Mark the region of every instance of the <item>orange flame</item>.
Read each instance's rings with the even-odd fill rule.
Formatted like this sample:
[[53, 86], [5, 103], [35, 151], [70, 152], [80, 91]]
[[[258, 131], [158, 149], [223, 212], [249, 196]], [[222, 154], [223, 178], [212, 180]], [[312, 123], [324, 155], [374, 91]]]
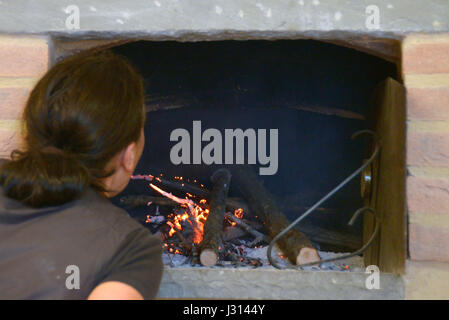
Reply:
[[234, 214], [237, 218], [242, 219], [243, 217], [243, 210], [244, 209], [240, 208], [236, 210], [235, 210]]
[[204, 228], [204, 224], [206, 221], [209, 213], [209, 209], [204, 209], [199, 206], [190, 199], [182, 199], [175, 196], [150, 183], [150, 187], [160, 193], [164, 196], [178, 203], [184, 207], [188, 209], [183, 215], [179, 214], [174, 217], [173, 223], [166, 222], [171, 226], [169, 233], [170, 238], [177, 230], [175, 229], [182, 230], [181, 220], [182, 221], [188, 220], [192, 226], [193, 230], [193, 242], [196, 244], [200, 244], [203, 238]]

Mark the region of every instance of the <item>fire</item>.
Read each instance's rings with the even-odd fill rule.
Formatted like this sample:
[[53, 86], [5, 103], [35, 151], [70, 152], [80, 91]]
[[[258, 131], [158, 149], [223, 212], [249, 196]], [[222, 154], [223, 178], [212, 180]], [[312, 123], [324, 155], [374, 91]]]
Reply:
[[175, 228], [175, 227], [169, 220], [167, 223], [171, 228], [168, 234], [169, 234], [169, 237], [172, 237], [176, 231]]
[[[187, 197], [184, 199], [179, 198], [165, 191], [151, 183], [150, 182], [150, 187], [160, 193], [164, 196], [180, 204], [180, 205], [187, 210], [182, 214], [176, 214], [172, 222], [166, 222], [171, 228], [169, 232], [169, 237], [172, 237], [178, 230], [182, 230], [182, 226], [181, 221], [187, 221], [192, 226], [193, 232], [193, 242], [196, 244], [200, 244], [203, 238], [204, 228], [204, 224], [206, 221], [209, 214], [209, 209], [204, 209]], [[206, 202], [203, 198], [199, 203], [204, 203]]]
[[[168, 192], [153, 184], [153, 182], [159, 182], [163, 181], [158, 176], [149, 175], [138, 175], [132, 176], [132, 179], [150, 181], [149, 186], [163, 196], [170, 199], [180, 205], [172, 213], [166, 215], [147, 215], [145, 223], [159, 224], [163, 222], [170, 228], [166, 232], [166, 239], [171, 238], [176, 235], [181, 243], [185, 243], [191, 241], [195, 244], [200, 244], [203, 240], [205, 223], [209, 215], [209, 210], [207, 207], [207, 200], [191, 193], [186, 192], [185, 198], [178, 197]], [[171, 253], [176, 254], [184, 254], [182, 247], [174, 247], [175, 242], [164, 243], [164, 248]], [[243, 209], [239, 208], [232, 213], [236, 218], [243, 219]], [[191, 180], [180, 176], [175, 176], [174, 179], [179, 181], [182, 186]], [[237, 224], [228, 217], [226, 219], [233, 227]], [[198, 182], [195, 178], [194, 183]], [[204, 185], [200, 184], [203, 189]], [[148, 205], [152, 204], [149, 201]], [[159, 214], [158, 209], [156, 214]], [[185, 226], [188, 229], [184, 230]], [[190, 248], [188, 246], [184, 248]]]
[[244, 209], [240, 208], [236, 210], [235, 210], [234, 214], [237, 218], [242, 219], [243, 217], [243, 210]]
[[[234, 216], [239, 219], [242, 219], [243, 217], [243, 209], [239, 208], [234, 211]], [[226, 219], [231, 225], [232, 226], [238, 225], [237, 224], [237, 222], [233, 221], [228, 217], [226, 217]]]

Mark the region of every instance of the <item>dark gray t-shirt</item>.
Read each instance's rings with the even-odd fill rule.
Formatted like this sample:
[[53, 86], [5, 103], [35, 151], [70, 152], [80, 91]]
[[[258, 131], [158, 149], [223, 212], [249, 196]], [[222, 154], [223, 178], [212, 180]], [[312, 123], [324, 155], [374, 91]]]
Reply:
[[[161, 256], [161, 242], [145, 228], [133, 219], [123, 210], [115, 206], [90, 188], [81, 199], [60, 206], [36, 209], [28, 207], [3, 195], [3, 191], [0, 186], [0, 299], [85, 299], [98, 284], [107, 281], [120, 281], [130, 285], [139, 291], [146, 300], [155, 298], [160, 284], [163, 268]], [[79, 270], [79, 290], [77, 286], [77, 270]]]

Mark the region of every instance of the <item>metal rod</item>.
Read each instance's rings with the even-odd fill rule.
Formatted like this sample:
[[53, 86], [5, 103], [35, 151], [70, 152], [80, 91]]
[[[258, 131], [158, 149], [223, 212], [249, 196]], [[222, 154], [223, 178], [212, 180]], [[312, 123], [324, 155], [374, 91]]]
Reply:
[[361, 212], [366, 211], [370, 211], [374, 215], [376, 223], [375, 224], [375, 228], [369, 240], [359, 249], [353, 252], [339, 257], [327, 259], [323, 260], [300, 265], [296, 265], [295, 268], [300, 268], [313, 265], [340, 260], [346, 259], [360, 254], [364, 252], [367, 248], [371, 246], [378, 233], [380, 229], [380, 218], [377, 213], [373, 208], [369, 207], [363, 207], [356, 211], [348, 224], [352, 225], [355, 220]]
[[[375, 143], [375, 149], [373, 153], [369, 159], [360, 167], [356, 170], [325, 196], [316, 203], [303, 214], [294, 221], [282, 231], [277, 235], [276, 235], [270, 243], [267, 252], [267, 257], [271, 265], [279, 269], [284, 269], [272, 258], [272, 250], [275, 243], [289, 231], [310, 214], [324, 202], [330, 198], [365, 169], [369, 165], [373, 162], [378, 155], [381, 147], [381, 144], [377, 135], [374, 131], [368, 130], [364, 130], [356, 132], [352, 135], [351, 140], [363, 134], [370, 134], [374, 139]], [[369, 210], [374, 213], [377, 218], [377, 216], [372, 208], [366, 208], [366, 207], [358, 210], [354, 215], [356, 218], [361, 211]], [[373, 239], [377, 234], [377, 230], [372, 237]], [[322, 261], [318, 261], [312, 264], [322, 263]], [[330, 259], [332, 261], [339, 259]], [[369, 241], [368, 246], [371, 245]], [[364, 245], [362, 248], [366, 249]]]

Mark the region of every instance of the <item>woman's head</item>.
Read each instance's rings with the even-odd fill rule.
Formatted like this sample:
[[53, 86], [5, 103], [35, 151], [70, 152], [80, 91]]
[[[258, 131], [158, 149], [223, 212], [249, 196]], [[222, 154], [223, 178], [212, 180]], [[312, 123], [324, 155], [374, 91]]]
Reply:
[[89, 55], [83, 54], [69, 58], [55, 65], [40, 80], [31, 92], [23, 113], [25, 144], [23, 151], [13, 151], [12, 160], [5, 163], [0, 170], [0, 182], [6, 195], [34, 207], [57, 205], [79, 198], [87, 188], [92, 187], [101, 192], [110, 191], [110, 196], [122, 190], [109, 190], [109, 188], [124, 188], [141, 154], [143, 146], [143, 125], [145, 120], [143, 87], [141, 78], [131, 65], [122, 58], [111, 53], [104, 52]]

